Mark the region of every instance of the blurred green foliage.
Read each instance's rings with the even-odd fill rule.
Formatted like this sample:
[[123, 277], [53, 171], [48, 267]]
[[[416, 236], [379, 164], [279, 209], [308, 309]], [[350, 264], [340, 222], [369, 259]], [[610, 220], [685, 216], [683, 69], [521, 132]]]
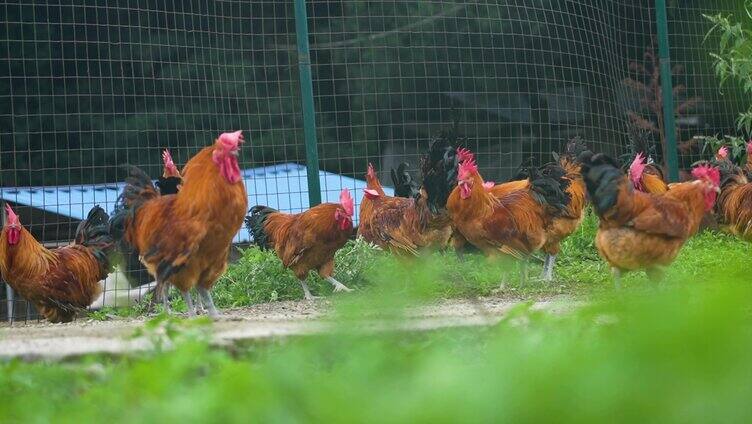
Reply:
[[[161, 320], [151, 326], [174, 340], [174, 348], [120, 358], [94, 357], [62, 364], [11, 362], [0, 363], [0, 419], [5, 422], [164, 422], [245, 422], [249, 419], [265, 422], [599, 422], [746, 422], [752, 418], [750, 407], [752, 364], [747, 358], [752, 345], [749, 275], [742, 280], [722, 271], [746, 266], [734, 257], [727, 257], [722, 269], [707, 265], [717, 272], [712, 283], [696, 278], [672, 280], [661, 290], [625, 291], [593, 301], [573, 311], [557, 314], [533, 310], [523, 303], [496, 325], [488, 328], [462, 328], [421, 333], [401, 332], [361, 333], [354, 330], [357, 310], [344, 308], [331, 334], [262, 342], [227, 351], [209, 347], [203, 336], [190, 334], [211, 332], [211, 324], [205, 321], [187, 327]], [[435, 271], [412, 273], [411, 290], [372, 296], [373, 303], [398, 305], [394, 311], [415, 301], [434, 283]]]
[[[714, 25], [708, 32], [708, 36], [719, 34], [717, 52], [710, 53], [714, 60], [714, 69], [721, 81], [722, 86], [730, 80], [734, 81], [739, 84], [747, 95], [752, 94], [752, 34], [752, 0], [744, 0], [744, 13], [737, 17], [732, 14], [721, 13], [714, 15], [703, 15]], [[744, 131], [748, 134], [752, 133], [752, 105], [748, 104], [746, 110], [740, 113], [737, 122], [739, 129]]]

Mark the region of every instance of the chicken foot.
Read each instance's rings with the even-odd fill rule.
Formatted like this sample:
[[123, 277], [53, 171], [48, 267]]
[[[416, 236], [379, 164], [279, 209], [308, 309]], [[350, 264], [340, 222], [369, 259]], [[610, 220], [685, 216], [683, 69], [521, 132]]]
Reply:
[[300, 281], [302, 288], [304, 292], [304, 296], [306, 300], [311, 301], [317, 299], [318, 297], [312, 295], [309, 289], [305, 279], [301, 279], [298, 281]]
[[162, 305], [165, 313], [170, 315], [171, 311], [170, 304], [168, 296], [169, 288], [169, 283], [165, 282], [158, 282], [156, 287], [160, 290], [156, 295], [161, 298]]
[[334, 288], [334, 292], [352, 292], [353, 290], [347, 287], [343, 284], [341, 283], [337, 280], [330, 276], [325, 278], [332, 284]]

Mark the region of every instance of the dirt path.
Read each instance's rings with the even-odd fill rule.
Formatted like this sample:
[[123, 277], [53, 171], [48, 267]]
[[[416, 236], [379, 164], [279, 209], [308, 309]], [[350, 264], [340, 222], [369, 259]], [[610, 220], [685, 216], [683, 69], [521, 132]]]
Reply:
[[[39, 322], [0, 327], [0, 358], [18, 357], [28, 359], [60, 359], [96, 353], [119, 354], [154, 348], [154, 337], [133, 336], [150, 317], [131, 319], [116, 319], [101, 321], [82, 319], [66, 324], [54, 324]], [[226, 345], [249, 340], [320, 333], [331, 327], [332, 307], [326, 300], [312, 302], [276, 302], [223, 311], [223, 317], [212, 324], [211, 333], [212, 342], [219, 345]], [[519, 300], [499, 298], [484, 298], [477, 301], [461, 300], [446, 300], [408, 310], [406, 319], [387, 320], [365, 317], [353, 328], [357, 331], [410, 330], [426, 330], [462, 326], [490, 325], [499, 321], [509, 309], [519, 304]], [[577, 303], [566, 297], [556, 297], [535, 302], [534, 308], [560, 312], [573, 308]]]

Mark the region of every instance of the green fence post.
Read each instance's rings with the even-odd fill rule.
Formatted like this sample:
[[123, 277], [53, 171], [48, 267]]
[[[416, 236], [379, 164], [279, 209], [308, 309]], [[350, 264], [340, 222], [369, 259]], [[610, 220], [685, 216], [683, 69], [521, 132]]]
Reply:
[[321, 193], [319, 177], [319, 170], [316, 133], [315, 112], [313, 94], [311, 63], [308, 36], [307, 16], [305, 0], [294, 0], [295, 19], [296, 27], [299, 75], [302, 105], [307, 171], [307, 177], [310, 208], [321, 203]]
[[656, 15], [660, 66], [662, 99], [664, 120], [664, 139], [666, 143], [664, 147], [664, 151], [666, 155], [665, 159], [668, 170], [668, 177], [671, 182], [678, 182], [678, 162], [675, 119], [675, 111], [673, 95], [672, 70], [670, 56], [667, 9], [665, 0], [656, 0]]

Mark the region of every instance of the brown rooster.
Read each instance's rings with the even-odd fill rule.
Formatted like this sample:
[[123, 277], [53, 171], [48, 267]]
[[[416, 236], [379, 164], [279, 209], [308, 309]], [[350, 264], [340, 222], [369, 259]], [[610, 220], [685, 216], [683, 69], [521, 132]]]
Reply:
[[[137, 252], [123, 240], [120, 240], [119, 247], [122, 258], [115, 260], [119, 267], [121, 272], [126, 276], [129, 281], [136, 283], [143, 283], [148, 277], [147, 272], [140, 261], [140, 254]], [[171, 157], [169, 150], [165, 149], [162, 154], [163, 164], [163, 174], [158, 179], [155, 184], [158, 189], [160, 195], [177, 194], [182, 183], [182, 177]]]
[[715, 207], [717, 216], [722, 229], [747, 241], [752, 241], [752, 183], [748, 182], [743, 170], [729, 161], [723, 161], [718, 163], [720, 174], [720, 192]]
[[630, 165], [629, 170], [629, 177], [632, 184], [635, 189], [642, 192], [656, 194], [661, 194], [668, 191], [668, 185], [664, 182], [660, 168], [652, 164], [646, 163], [646, 158], [642, 153], [638, 153]]
[[595, 243], [600, 254], [614, 270], [615, 284], [618, 289], [621, 272], [644, 268], [651, 278], [659, 278], [662, 274], [661, 267], [669, 265], [673, 261], [688, 238], [696, 233], [705, 212], [712, 209], [719, 188], [719, 172], [717, 168], [702, 165], [691, 170], [695, 181], [673, 184], [665, 194], [657, 195], [635, 191], [614, 160], [604, 154], [597, 154], [583, 162], [582, 172], [591, 201], [600, 221]]
[[45, 248], [22, 226], [18, 217], [10, 207], [6, 205], [7, 219], [0, 238], [0, 273], [8, 284], [22, 296], [34, 304], [42, 315], [51, 322], [68, 322], [73, 319], [77, 311], [87, 307], [100, 295], [102, 290], [99, 282], [106, 277], [110, 269], [109, 256], [115, 244], [108, 232], [108, 216], [102, 208], [95, 206], [89, 213], [86, 219], [79, 224], [72, 244], [51, 250]]
[[314, 270], [333, 285], [336, 292], [351, 290], [332, 277], [335, 252], [345, 245], [353, 229], [352, 219], [354, 211], [354, 203], [346, 187], [340, 194], [340, 204], [324, 203], [298, 214], [289, 214], [261, 205], [254, 206], [246, 220], [246, 226], [253, 237], [254, 243], [263, 249], [273, 249], [281, 260], [284, 266], [292, 270], [300, 282], [307, 300], [314, 299], [307, 285], [306, 280], [310, 271]]
[[157, 282], [157, 293], [168, 311], [167, 287], [170, 283], [180, 290], [186, 303], [190, 317], [196, 314], [189, 290], [195, 286], [210, 316], [219, 316], [209, 291], [225, 270], [232, 239], [242, 225], [247, 207], [247, 197], [238, 162], [239, 149], [244, 140], [241, 131], [221, 134], [213, 145], [203, 149], [186, 164], [183, 170], [183, 181], [178, 194], [159, 196], [149, 177], [137, 168], [133, 167], [110, 223], [112, 234], [118, 239], [123, 239], [141, 255], [141, 261]]
[[523, 281], [526, 277], [526, 261], [530, 254], [542, 248], [546, 240], [546, 228], [550, 227], [553, 219], [563, 213], [570, 198], [565, 191], [567, 182], [562, 179], [558, 179], [543, 175], [535, 168], [529, 169], [527, 178], [509, 184], [513, 189], [502, 190], [497, 188], [490, 190], [485, 187], [472, 154], [458, 154], [462, 160], [459, 166], [458, 183], [448, 198], [447, 207], [455, 229], [471, 244], [490, 256], [505, 255], [522, 260]]
[[422, 158], [421, 169], [423, 180], [417, 195], [413, 197], [393, 197], [385, 195], [375, 174], [366, 176], [367, 186], [361, 205], [360, 223], [358, 229], [358, 235], [384, 249], [396, 253], [417, 255], [422, 248], [445, 248], [448, 244], [452, 231], [451, 222], [445, 209], [446, 200], [456, 179], [456, 151], [445, 138], [439, 137], [433, 141], [426, 156]]
[[[366, 187], [365, 191], [366, 195], [361, 202], [359, 209], [359, 224], [357, 230], [357, 235], [368, 234], [371, 230], [371, 226], [370, 228], [374, 207], [374, 203], [369, 199], [385, 195], [383, 188], [372, 164], [369, 162], [366, 177]], [[370, 198], [367, 193], [371, 193]]]

